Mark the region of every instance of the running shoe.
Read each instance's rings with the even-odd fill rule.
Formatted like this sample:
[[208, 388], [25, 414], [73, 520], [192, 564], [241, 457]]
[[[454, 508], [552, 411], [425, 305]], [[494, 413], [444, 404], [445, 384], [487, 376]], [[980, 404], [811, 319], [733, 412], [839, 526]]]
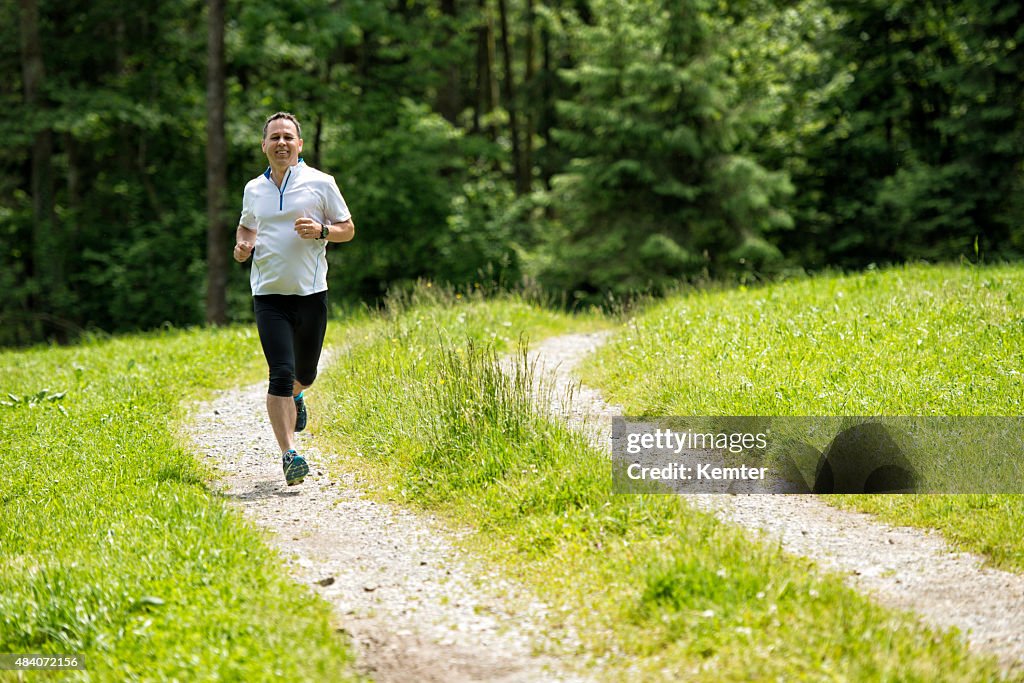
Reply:
[[308, 464], [303, 457], [293, 450], [289, 450], [283, 456], [283, 469], [286, 482], [288, 486], [296, 485], [302, 483], [309, 470]]
[[303, 394], [301, 392], [299, 395], [294, 397], [296, 412], [296, 422], [294, 430], [296, 432], [301, 432], [306, 428], [308, 417], [308, 412], [304, 400]]

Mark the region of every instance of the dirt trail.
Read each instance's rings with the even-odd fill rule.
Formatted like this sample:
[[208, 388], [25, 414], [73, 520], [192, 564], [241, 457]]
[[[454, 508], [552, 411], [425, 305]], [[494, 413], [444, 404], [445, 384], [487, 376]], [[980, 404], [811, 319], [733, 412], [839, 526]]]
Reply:
[[[337, 626], [352, 637], [360, 669], [377, 681], [409, 683], [480, 681], [508, 683], [569, 682], [588, 680], [571, 671], [571, 662], [543, 652], [569, 651], [575, 642], [571, 633], [548, 633], [542, 625], [548, 607], [501, 577], [491, 575], [462, 555], [451, 543], [452, 532], [430, 519], [364, 498], [351, 476], [331, 480], [323, 468], [328, 456], [317, 451], [309, 435], [302, 435], [299, 448], [310, 463], [311, 472], [303, 484], [290, 488], [284, 484], [280, 461], [265, 412], [265, 383], [219, 393], [211, 400], [194, 407], [186, 435], [224, 476], [218, 485], [256, 525], [268, 531], [269, 542], [287, 557], [293, 577], [320, 593], [334, 607]], [[310, 392], [309, 406], [316, 411], [315, 389]]]
[[[686, 497], [696, 506], [781, 543], [785, 551], [814, 559], [820, 566], [845, 574], [850, 585], [873, 596], [880, 603], [917, 612], [925, 622], [941, 628], [954, 627], [962, 630], [972, 648], [995, 654], [1007, 669], [1024, 672], [1024, 576], [984, 567], [982, 558], [952, 550], [939, 534], [911, 528], [889, 526], [868, 515], [838, 510], [809, 495], [691, 494]], [[572, 393], [571, 420], [581, 421], [595, 444], [610, 451], [612, 416], [624, 415], [622, 407], [607, 404], [596, 390], [579, 385], [572, 372], [575, 365], [607, 340], [608, 333], [564, 335], [541, 342], [531, 351], [530, 358], [553, 385], [551, 408], [559, 413], [565, 409], [563, 397]]]

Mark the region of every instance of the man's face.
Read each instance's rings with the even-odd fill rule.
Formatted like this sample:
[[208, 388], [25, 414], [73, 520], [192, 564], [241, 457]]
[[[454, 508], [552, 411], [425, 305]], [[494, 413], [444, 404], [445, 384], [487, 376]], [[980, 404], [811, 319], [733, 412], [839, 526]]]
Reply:
[[281, 118], [270, 121], [265, 136], [262, 142], [262, 149], [272, 166], [281, 167], [295, 165], [302, 150], [303, 142], [298, 136], [296, 126], [290, 120]]

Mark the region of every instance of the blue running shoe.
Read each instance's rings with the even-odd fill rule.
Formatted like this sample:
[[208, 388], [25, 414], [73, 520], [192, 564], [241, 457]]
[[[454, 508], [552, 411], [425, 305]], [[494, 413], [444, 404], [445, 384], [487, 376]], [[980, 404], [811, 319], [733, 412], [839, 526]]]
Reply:
[[301, 393], [294, 397], [296, 412], [296, 421], [294, 431], [297, 432], [301, 432], [306, 428], [308, 417], [308, 412], [304, 400], [303, 394]]
[[289, 450], [283, 456], [283, 467], [285, 479], [288, 486], [296, 485], [302, 483], [309, 470], [308, 464], [303, 457], [293, 450]]

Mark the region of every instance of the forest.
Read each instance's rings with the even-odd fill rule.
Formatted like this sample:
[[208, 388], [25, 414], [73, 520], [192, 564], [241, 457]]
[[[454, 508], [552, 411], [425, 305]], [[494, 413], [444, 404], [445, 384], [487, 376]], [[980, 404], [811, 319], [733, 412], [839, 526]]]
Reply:
[[267, 168], [259, 143], [267, 115], [290, 110], [302, 123], [305, 162], [335, 176], [356, 219], [356, 240], [329, 249], [331, 301], [371, 304], [422, 279], [467, 288], [536, 287], [567, 307], [604, 305], [698, 281], [755, 282], [825, 269], [855, 270], [888, 263], [1019, 260], [1024, 250], [1024, 5], [992, 0], [373, 0], [22, 0], [0, 3], [0, 101], [6, 113], [0, 175], [0, 346], [73, 341], [84, 335], [251, 319], [248, 272], [230, 259], [244, 183]]

